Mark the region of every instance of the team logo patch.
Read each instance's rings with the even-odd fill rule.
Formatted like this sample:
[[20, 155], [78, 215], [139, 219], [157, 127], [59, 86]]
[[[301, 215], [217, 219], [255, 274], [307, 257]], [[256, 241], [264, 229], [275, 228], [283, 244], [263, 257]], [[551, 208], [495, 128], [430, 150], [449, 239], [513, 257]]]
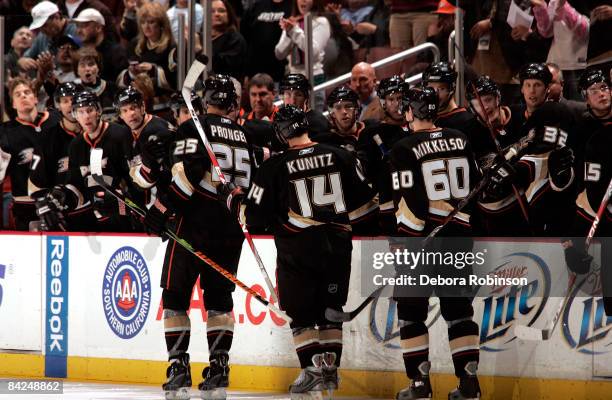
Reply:
[[328, 291], [330, 294], [334, 294], [337, 293], [338, 289], [338, 285], [336, 284], [329, 284], [328, 287]]
[[135, 249], [128, 245], [117, 250], [110, 258], [105, 269], [102, 288], [103, 304], [105, 316], [110, 329], [119, 337], [123, 339], [129, 339], [137, 335], [145, 324], [150, 307], [151, 295], [150, 279], [147, 265], [142, 255]]

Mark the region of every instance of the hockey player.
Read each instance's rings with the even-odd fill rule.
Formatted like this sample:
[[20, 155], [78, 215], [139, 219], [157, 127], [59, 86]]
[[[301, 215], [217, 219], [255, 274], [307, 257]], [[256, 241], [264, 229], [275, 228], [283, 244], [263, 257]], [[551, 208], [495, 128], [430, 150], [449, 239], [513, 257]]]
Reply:
[[353, 156], [341, 148], [312, 142], [309, 138], [307, 119], [303, 110], [290, 105], [280, 107], [275, 117], [274, 126], [279, 140], [288, 143], [288, 150], [267, 160], [259, 170], [244, 203], [240, 205], [242, 194], [235, 190], [228, 194], [226, 203], [230, 209], [244, 217], [248, 226], [271, 226], [277, 249], [277, 268], [280, 305], [292, 319], [293, 338], [302, 371], [297, 379], [289, 388], [292, 398], [308, 398], [309, 392], [318, 393], [324, 389], [333, 390], [338, 387], [337, 371], [342, 353], [342, 324], [329, 321], [324, 316], [327, 307], [341, 310], [347, 299], [351, 262], [351, 224], [376, 210], [377, 203], [375, 195], [358, 169]]
[[360, 113], [360, 108], [358, 96], [353, 90], [346, 86], [341, 86], [334, 89], [329, 95], [326, 100], [328, 109], [331, 128], [329, 132], [321, 134], [317, 138], [317, 142], [324, 143], [341, 147], [353, 153], [356, 153], [357, 142], [360, 134], [363, 130], [365, 126], [363, 122], [358, 121], [358, 117]]
[[[170, 107], [173, 113], [175, 121], [175, 125], [178, 127], [183, 123], [191, 119], [191, 115], [182, 96], [180, 92], [176, 92], [171, 95], [170, 101]], [[195, 111], [197, 115], [202, 115], [203, 113], [201, 100], [193, 90], [191, 93], [191, 101]]]
[[57, 213], [65, 212], [69, 217], [80, 216], [91, 221], [97, 221], [87, 228], [91, 231], [114, 232], [126, 232], [133, 231], [132, 219], [112, 195], [107, 194], [91, 177], [90, 156], [91, 150], [98, 148], [103, 149], [102, 168], [103, 178], [110, 188], [126, 193], [131, 197], [130, 191], [132, 187], [129, 175], [129, 163], [132, 151], [132, 137], [128, 129], [122, 125], [101, 121], [101, 106], [96, 94], [86, 89], [76, 94], [73, 99], [73, 112], [84, 132], [74, 139], [70, 145], [68, 162], [69, 168], [67, 184], [55, 186], [47, 193], [45, 200], [48, 210], [42, 218], [52, 222], [58, 220]]
[[[55, 91], [54, 96], [55, 107], [61, 112], [61, 119], [59, 123], [59, 129], [54, 129], [42, 138], [42, 145], [34, 150], [28, 185], [28, 193], [34, 200], [42, 198], [50, 188], [67, 183], [68, 175], [69, 147], [74, 138], [80, 135], [81, 128], [72, 112], [72, 99], [78, 91], [83, 89], [71, 82], [67, 82], [59, 85]], [[74, 232], [88, 228], [79, 222], [79, 217], [68, 221], [70, 226], [49, 226], [50, 220], [47, 220], [42, 229], [55, 230], [69, 229]], [[44, 214], [44, 210], [39, 209], [38, 214]]]
[[537, 109], [546, 102], [549, 91], [550, 84], [552, 81], [552, 75], [545, 63], [530, 63], [523, 66], [519, 73], [523, 102], [511, 106], [512, 117], [510, 121], [510, 129], [511, 133], [518, 134], [523, 131], [523, 126], [534, 112]]
[[130, 128], [133, 140], [132, 147], [132, 158], [130, 162], [130, 175], [135, 183], [141, 188], [147, 190], [144, 203], [149, 204], [152, 193], [148, 192], [164, 174], [168, 183], [170, 176], [170, 146], [174, 138], [175, 128], [168, 122], [156, 116], [146, 113], [143, 94], [129, 86], [116, 94], [114, 106], [123, 122]]
[[[427, 236], [473, 188], [479, 178], [478, 168], [466, 136], [459, 131], [447, 128], [439, 128], [434, 125], [438, 104], [437, 93], [431, 88], [426, 87], [421, 89], [409, 89], [405, 95], [402, 107], [413, 133], [394, 144], [390, 157], [392, 167], [393, 199], [395, 213], [399, 234], [411, 236]], [[409, 297], [415, 295], [396, 291], [402, 352], [407, 375], [411, 380], [410, 386], [400, 391], [396, 398], [400, 400], [432, 399], [432, 390], [429, 379], [430, 370], [428, 329], [425, 323], [428, 309], [428, 298], [432, 292], [431, 287], [422, 288], [422, 297]], [[479, 327], [473, 320], [473, 309], [470, 298], [460, 297], [447, 297], [437, 292], [440, 299], [441, 312], [448, 324], [448, 336], [456, 375], [459, 379], [459, 386], [449, 394], [449, 400], [479, 399], [481, 394], [476, 374], [479, 360]], [[470, 214], [462, 210], [439, 232], [440, 236], [471, 236]], [[438, 268], [437, 272], [443, 274], [448, 273]]]
[[[191, 378], [188, 349], [190, 338], [190, 321], [187, 313], [194, 285], [199, 276], [204, 295], [204, 304], [208, 314], [207, 331], [210, 364], [202, 373], [204, 380], [198, 386], [204, 398], [225, 399], [225, 389], [229, 384], [229, 352], [232, 344], [234, 324], [232, 316], [234, 284], [224, 278], [174, 242], [168, 245], [161, 278], [165, 338], [170, 364], [167, 370], [167, 379], [163, 386], [167, 399], [188, 398]], [[160, 194], [147, 213], [145, 223], [151, 232], [163, 234], [168, 218], [176, 211], [176, 233], [187, 240], [230, 272], [236, 274], [244, 237], [235, 217], [217, 201], [217, 189], [219, 181], [193, 120], [179, 125], [172, 153], [175, 158], [171, 183], [165, 195]], [[227, 75], [213, 75], [205, 80], [204, 94], [206, 114], [200, 118], [204, 131], [227, 179], [233, 184], [246, 190], [250, 186], [253, 163], [250, 145], [242, 128], [228, 118], [228, 114], [238, 106], [234, 85]]]
[[393, 211], [391, 184], [389, 177], [388, 155], [394, 143], [407, 135], [408, 131], [404, 114], [400, 110], [402, 94], [408, 87], [400, 76], [393, 76], [381, 80], [376, 90], [386, 116], [381, 123], [368, 126], [360, 135], [358, 146], [358, 152], [367, 176], [379, 194], [380, 210], [379, 216], [380, 222], [380, 229], [382, 233], [392, 235], [395, 231], [396, 226]]
[[303, 74], [296, 73], [286, 75], [281, 81], [279, 87], [282, 100], [284, 105], [294, 105], [306, 112], [310, 128], [309, 131], [313, 138], [316, 138], [319, 134], [323, 134], [329, 131], [329, 124], [327, 119], [319, 112], [311, 108], [309, 98], [312, 88], [310, 82]]
[[472, 135], [476, 133], [478, 123], [473, 114], [468, 111], [463, 107], [459, 107], [456, 103], [454, 98], [456, 87], [457, 74], [448, 62], [443, 61], [431, 65], [422, 73], [422, 81], [424, 86], [428, 86], [436, 90], [439, 100], [439, 111], [434, 122], [436, 126], [457, 129], [467, 135], [471, 143], [473, 143]]
[[60, 115], [56, 112], [37, 112], [37, 106], [38, 100], [31, 82], [21, 78], [14, 78], [9, 87], [9, 95], [12, 100], [12, 105], [17, 113], [16, 118], [4, 124], [0, 133], [0, 159], [9, 161], [0, 162], [0, 183], [6, 174], [11, 178], [13, 202], [12, 210], [17, 230], [29, 230], [30, 222], [38, 220], [34, 200], [29, 196], [28, 187], [28, 179], [31, 168], [36, 166], [33, 156], [34, 150], [43, 145], [43, 138], [59, 128]]

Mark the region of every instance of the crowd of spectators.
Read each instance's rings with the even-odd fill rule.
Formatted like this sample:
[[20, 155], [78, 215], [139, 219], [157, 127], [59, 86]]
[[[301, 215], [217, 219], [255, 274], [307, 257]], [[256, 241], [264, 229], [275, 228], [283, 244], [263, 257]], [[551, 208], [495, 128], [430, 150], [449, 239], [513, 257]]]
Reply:
[[[312, 34], [313, 85], [351, 71], [350, 86], [358, 93], [361, 106], [360, 119], [383, 119], [384, 113], [376, 93], [377, 81], [388, 76], [384, 71], [374, 71], [370, 64], [375, 59], [429, 41], [440, 46], [442, 58], [446, 60], [448, 37], [454, 28], [456, 0], [212, 0], [211, 7], [213, 53], [209, 54], [214, 72], [233, 76], [243, 91], [241, 116], [252, 119], [273, 118], [274, 100], [283, 97], [278, 84], [287, 73], [306, 73], [304, 15], [313, 13]], [[24, 78], [34, 81], [39, 111], [53, 106], [53, 93], [59, 84], [75, 82], [93, 90], [100, 97], [105, 120], [118, 119], [112, 102], [117, 91], [131, 85], [143, 93], [149, 111], [166, 118], [170, 113], [163, 107], [177, 90], [177, 65], [178, 15], [187, 13], [189, 2], [185, 0], [42, 0], [0, 0], [0, 15], [5, 16], [4, 57], [6, 110], [2, 114], [3, 122], [15, 118], [8, 88], [13, 79]], [[509, 105], [523, 101], [518, 75], [521, 67], [530, 62], [547, 62], [554, 77], [547, 98], [566, 103], [576, 116], [587, 111], [583, 96], [578, 87], [579, 76], [588, 68], [599, 68], [607, 74], [612, 63], [612, 0], [463, 0], [460, 5], [464, 11], [464, 51], [455, 51], [457, 59], [466, 64], [467, 80], [480, 75], [488, 75], [500, 86], [504, 102]], [[190, 39], [186, 25], [185, 41], [193, 40], [196, 53], [202, 53], [201, 33], [205, 22], [202, 5], [195, 4], [196, 37]], [[417, 73], [432, 60], [425, 57], [416, 57], [403, 62], [399, 73]], [[531, 25], [511, 24], [508, 13], [515, 5], [533, 17]], [[325, 91], [315, 93], [314, 111], [325, 110]]]

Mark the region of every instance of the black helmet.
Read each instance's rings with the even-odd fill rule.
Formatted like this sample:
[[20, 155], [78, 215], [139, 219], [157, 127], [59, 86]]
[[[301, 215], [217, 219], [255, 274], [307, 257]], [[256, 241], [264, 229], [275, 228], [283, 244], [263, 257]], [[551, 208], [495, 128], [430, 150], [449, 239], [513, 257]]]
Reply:
[[543, 82], [546, 87], [551, 83], [552, 79], [552, 74], [549, 69], [547, 65], [543, 63], [531, 63], [524, 66], [519, 73], [519, 75], [521, 86], [526, 79], [532, 79], [539, 80]]
[[137, 90], [130, 85], [116, 93], [114, 100], [113, 106], [117, 109], [124, 105], [129, 104], [135, 103], [139, 105], [144, 104], [144, 98], [141, 92]]
[[434, 64], [429, 65], [426, 70], [422, 74], [422, 81], [425, 86], [430, 82], [440, 82], [448, 84], [451, 92], [455, 90], [455, 86], [457, 77], [457, 74], [448, 62], [439, 62]]
[[229, 109], [237, 106], [237, 96], [234, 84], [228, 75], [220, 74], [215, 74], [207, 78], [204, 83], [204, 96], [206, 105], [211, 105], [218, 106], [225, 109]]
[[470, 81], [467, 86], [466, 92], [466, 96], [469, 101], [477, 98], [477, 95], [482, 96], [492, 94], [501, 99], [501, 94], [498, 86], [488, 75], [484, 75], [479, 77], [476, 81]]
[[56, 107], [58, 107], [59, 102], [60, 98], [65, 97], [74, 97], [82, 88], [81, 86], [76, 84], [72, 82], [66, 82], [59, 85], [55, 90], [53, 96]]
[[274, 117], [273, 126], [274, 131], [279, 141], [284, 144], [287, 144], [287, 139], [299, 136], [308, 131], [308, 124], [305, 111], [293, 105], [284, 105], [279, 108]]
[[306, 77], [302, 74], [297, 73], [293, 74], [289, 74], [284, 77], [283, 78], [280, 83], [280, 90], [281, 94], [287, 90], [298, 90], [302, 92], [306, 98], [308, 98], [311, 87], [310, 83]]
[[347, 86], [339, 86], [332, 91], [327, 98], [327, 107], [332, 108], [334, 104], [341, 101], [345, 101], [350, 102], [355, 105], [356, 108], [359, 107], [359, 99], [357, 93]]
[[421, 87], [419, 88], [412, 88], [406, 91], [402, 97], [401, 110], [404, 113], [408, 111], [408, 107], [410, 107], [414, 116], [419, 119], [428, 120], [434, 120], [437, 114], [439, 106], [439, 100], [436, 92], [433, 88], [427, 87]]
[[609, 85], [609, 81], [607, 77], [603, 73], [600, 69], [588, 69], [583, 72], [579, 79], [579, 87], [581, 91], [585, 91], [592, 85], [598, 83], [605, 83]]
[[384, 101], [386, 96], [395, 93], [404, 91], [404, 81], [399, 75], [395, 75], [388, 78], [382, 79], [379, 83], [377, 90], [377, 94], [380, 100]]
[[[178, 112], [181, 107], [186, 107], [186, 104], [181, 92], [176, 92], [171, 95], [169, 103], [171, 108], [174, 112]], [[203, 112], [202, 106], [202, 102], [200, 98], [195, 91], [191, 91], [190, 99], [194, 108], [198, 113], [202, 114]]]
[[84, 89], [79, 92], [73, 97], [72, 106], [73, 110], [82, 107], [93, 106], [101, 110], [101, 106], [100, 101], [97, 95], [93, 91], [86, 89]]

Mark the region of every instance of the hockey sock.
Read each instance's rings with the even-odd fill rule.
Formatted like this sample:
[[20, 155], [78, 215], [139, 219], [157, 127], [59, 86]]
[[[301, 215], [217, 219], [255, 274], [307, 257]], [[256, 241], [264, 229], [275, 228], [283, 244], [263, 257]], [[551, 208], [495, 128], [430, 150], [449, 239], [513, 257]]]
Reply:
[[293, 328], [293, 337], [294, 343], [300, 364], [301, 368], [303, 369], [312, 365], [312, 359], [314, 355], [321, 353], [319, 342], [319, 332], [313, 327], [309, 327], [305, 328]]
[[339, 367], [342, 353], [343, 344], [342, 341], [342, 324], [338, 325], [327, 325], [319, 327], [319, 334], [320, 352], [330, 352], [336, 355], [334, 364]]
[[216, 351], [222, 350], [228, 352], [231, 347], [233, 339], [234, 321], [231, 313], [218, 311], [208, 310], [207, 332], [207, 336], [209, 351], [211, 355]]
[[449, 344], [451, 352], [456, 376], [459, 377], [466, 375], [465, 367], [469, 362], [474, 361], [478, 364], [479, 358], [479, 338], [478, 334], [479, 329], [477, 324], [470, 318], [448, 321], [448, 328]]
[[402, 321], [403, 325], [400, 329], [401, 346], [406, 373], [409, 378], [413, 379], [420, 375], [419, 366], [424, 362], [428, 361], [429, 351], [429, 339], [427, 326], [422, 322]]
[[182, 310], [178, 311], [176, 310], [164, 309], [163, 313], [164, 327], [164, 331], [168, 354], [169, 360], [176, 358], [187, 351], [190, 339], [190, 320], [186, 312]]

